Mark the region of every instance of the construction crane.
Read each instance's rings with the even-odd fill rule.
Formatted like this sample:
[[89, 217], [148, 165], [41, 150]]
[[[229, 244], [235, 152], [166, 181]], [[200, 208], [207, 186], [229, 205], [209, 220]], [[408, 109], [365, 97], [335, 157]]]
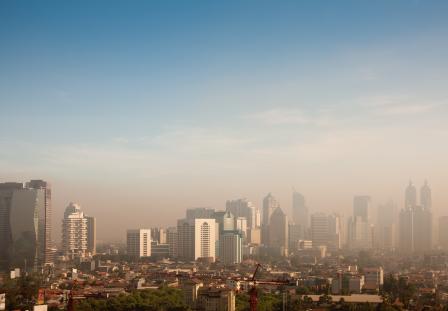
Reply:
[[249, 300], [250, 306], [250, 311], [256, 311], [257, 309], [258, 300], [256, 286], [256, 275], [258, 271], [261, 267], [261, 264], [258, 263], [251, 279], [251, 280], [253, 283], [253, 285], [249, 292], [250, 296]]
[[[287, 281], [257, 281], [256, 278], [257, 272], [262, 268], [261, 264], [258, 263], [251, 279], [253, 283], [252, 287], [249, 292], [249, 297], [250, 311], [257, 311], [258, 299], [256, 284], [273, 285], [284, 285], [290, 283]], [[283, 308], [285, 311], [285, 299], [283, 299]]]

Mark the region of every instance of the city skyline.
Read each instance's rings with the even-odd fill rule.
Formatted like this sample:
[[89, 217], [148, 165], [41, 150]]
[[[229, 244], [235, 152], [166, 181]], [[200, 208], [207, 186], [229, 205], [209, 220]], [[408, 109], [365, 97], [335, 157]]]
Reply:
[[58, 237], [59, 222], [69, 201], [79, 202], [86, 213], [108, 222], [98, 222], [98, 240], [123, 240], [127, 228], [177, 224], [171, 215], [182, 215], [188, 207], [207, 206], [224, 210], [226, 201], [245, 197], [261, 210], [263, 197], [271, 191], [278, 200], [283, 211], [291, 218], [291, 187], [304, 195], [309, 214], [316, 212], [351, 214], [353, 195], [370, 195], [375, 209], [392, 199], [401, 210], [403, 203], [402, 188], [411, 178], [419, 188], [428, 179], [434, 194], [431, 204], [433, 214], [443, 216], [448, 205], [448, 194], [446, 190], [448, 147], [444, 142], [448, 136], [447, 44], [448, 24], [445, 14], [448, 4], [444, 1], [344, 1], [335, 3], [285, 1], [280, 3], [200, 2], [193, 6], [180, 2], [89, 3], [32, 2], [26, 4], [4, 0], [0, 5], [0, 132], [0, 182], [42, 179], [53, 183], [53, 226]]

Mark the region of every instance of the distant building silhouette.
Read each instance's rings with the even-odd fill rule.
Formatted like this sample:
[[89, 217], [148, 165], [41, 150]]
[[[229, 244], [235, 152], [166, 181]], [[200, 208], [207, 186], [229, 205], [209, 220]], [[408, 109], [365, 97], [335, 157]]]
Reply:
[[53, 262], [55, 252], [52, 245], [51, 232], [52, 228], [51, 223], [51, 189], [50, 184], [42, 180], [32, 180], [24, 185], [20, 183], [4, 183], [0, 184], [0, 264], [3, 269], [7, 269], [11, 266], [19, 267], [25, 270], [35, 270]]
[[288, 236], [288, 220], [286, 215], [279, 206], [277, 207], [271, 216], [269, 224], [269, 247], [272, 252], [272, 254], [282, 256], [288, 256], [288, 245], [289, 241]]
[[432, 247], [432, 224], [431, 201], [431, 192], [427, 183], [421, 188], [421, 202], [426, 205], [417, 206], [417, 194], [415, 186], [410, 182], [405, 191], [405, 207], [400, 211], [399, 220], [399, 246], [401, 251], [410, 253], [411, 252], [415, 252], [422, 253], [430, 251]]
[[292, 197], [292, 219], [295, 225], [299, 226], [298, 230], [299, 230], [298, 234], [299, 234], [301, 239], [305, 239], [305, 234], [309, 227], [309, 212], [305, 202], [305, 199], [303, 195], [296, 191], [294, 191]]

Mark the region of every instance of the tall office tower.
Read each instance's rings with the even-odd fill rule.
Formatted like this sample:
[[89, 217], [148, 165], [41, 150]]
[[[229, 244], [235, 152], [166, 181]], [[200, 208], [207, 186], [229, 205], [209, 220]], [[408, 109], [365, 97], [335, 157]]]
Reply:
[[26, 188], [30, 189], [34, 189], [43, 192], [43, 208], [39, 216], [39, 226], [43, 230], [39, 229], [39, 256], [41, 259], [40, 265], [50, 264], [53, 263], [54, 259], [53, 245], [51, 236], [52, 230], [51, 217], [52, 219], [51, 194], [51, 188], [50, 183], [42, 180], [32, 180], [26, 183]]
[[169, 247], [169, 257], [171, 258], [175, 258], [179, 255], [177, 255], [178, 243], [178, 236], [177, 227], [170, 227], [165, 231], [167, 232], [166, 237], [167, 235], [167, 243]]
[[359, 216], [356, 218], [351, 217], [349, 220], [349, 247], [353, 249], [369, 249], [373, 247], [373, 240], [372, 229], [371, 225], [367, 222], [363, 221], [362, 217]]
[[448, 249], [448, 216], [441, 216], [443, 217], [439, 217], [439, 230], [438, 245], [445, 251], [447, 251]]
[[341, 220], [340, 216], [337, 214], [332, 214], [328, 216], [328, 240], [327, 245], [329, 249], [334, 250], [339, 250], [341, 247], [341, 233], [342, 229]]
[[166, 234], [166, 230], [163, 228], [158, 227], [156, 228], [151, 228], [151, 239], [153, 242], [157, 242], [157, 244], [165, 244], [167, 243], [166, 240], [167, 239]]
[[194, 226], [194, 260], [202, 258], [209, 258], [215, 261], [216, 257], [215, 255], [216, 231], [216, 223], [215, 219], [195, 219], [193, 224]]
[[220, 243], [220, 259], [222, 263], [227, 264], [239, 264], [242, 260], [242, 234], [238, 231], [225, 231], [221, 236], [219, 243]]
[[353, 211], [354, 219], [357, 219], [359, 216], [363, 222], [369, 222], [369, 212], [371, 201], [371, 200], [370, 196], [364, 196], [355, 196], [353, 202]]
[[276, 209], [279, 205], [279, 204], [275, 198], [273, 197], [271, 193], [269, 193], [263, 200], [262, 222], [261, 239], [261, 243], [266, 246], [269, 245], [269, 227], [270, 219], [272, 214]]
[[305, 233], [308, 229], [309, 226], [308, 221], [309, 216], [308, 213], [308, 209], [305, 203], [305, 199], [303, 195], [295, 191], [294, 190], [292, 197], [292, 217], [295, 224], [296, 225], [300, 226], [300, 234], [301, 239], [305, 238]]
[[431, 190], [429, 186], [427, 181], [424, 182], [426, 183], [422, 187], [420, 191], [420, 203], [423, 208], [429, 210], [431, 210], [432, 206], [432, 201]]
[[369, 211], [371, 202], [371, 198], [368, 196], [355, 196], [353, 202], [353, 217], [350, 221], [350, 231], [349, 244], [351, 248], [356, 249], [367, 249], [372, 248], [373, 244], [371, 227], [369, 221]]
[[432, 246], [432, 215], [430, 210], [426, 209], [421, 206], [417, 206], [414, 210], [413, 225], [413, 230], [414, 236], [413, 240], [414, 244], [414, 251], [422, 253], [423, 252], [427, 252], [431, 250]]
[[269, 225], [271, 216], [274, 211], [280, 206], [278, 202], [275, 198], [270, 192], [263, 200], [263, 210], [262, 221], [262, 225], [265, 226]]
[[219, 241], [220, 240], [223, 233], [229, 231], [234, 231], [235, 229], [235, 218], [231, 212], [227, 210], [228, 211], [218, 211], [214, 213], [214, 218], [216, 221], [216, 238], [217, 242], [215, 244], [216, 249], [215, 253], [216, 257], [220, 257], [220, 249], [221, 249]]
[[9, 264], [11, 259], [12, 245], [12, 233], [10, 224], [11, 214], [11, 209], [14, 191], [18, 190], [23, 189], [23, 183], [0, 183], [0, 271], [5, 271], [9, 269]]
[[289, 256], [288, 247], [289, 242], [288, 235], [288, 222], [287, 217], [280, 207], [277, 207], [271, 216], [269, 224], [269, 248], [274, 252], [272, 253], [281, 256]]
[[329, 230], [328, 223], [328, 217], [326, 214], [322, 213], [315, 213], [311, 215], [311, 235], [312, 243], [313, 247], [326, 246], [327, 246], [328, 242], [328, 234]]
[[2, 184], [0, 194], [0, 212], [2, 215], [0, 222], [0, 233], [3, 237], [1, 243], [5, 245], [0, 251], [4, 266], [12, 266], [19, 267], [25, 270], [34, 269], [34, 270], [52, 262], [54, 252], [53, 251], [51, 241], [51, 192], [49, 184], [44, 181], [38, 180], [32, 180], [26, 184], [25, 188], [22, 184], [14, 183], [6, 183]]
[[235, 229], [235, 218], [231, 211], [226, 210], [228, 211], [221, 211], [215, 212], [214, 217], [218, 226], [219, 226], [219, 231], [221, 235], [224, 231], [234, 231]]
[[261, 213], [260, 209], [257, 208], [255, 214], [255, 226], [256, 228], [260, 228], [261, 226]]
[[202, 207], [199, 207], [195, 208], [191, 208], [187, 209], [186, 214], [186, 218], [189, 219], [194, 219], [198, 218], [205, 219], [210, 219], [214, 217], [215, 210], [211, 208]]
[[235, 230], [236, 230], [240, 232], [244, 241], [247, 237], [247, 230], [248, 226], [247, 225], [247, 221], [245, 217], [237, 217], [239, 218], [235, 218]]
[[76, 257], [84, 257], [87, 252], [87, 243], [88, 245], [87, 236], [87, 219], [81, 209], [79, 205], [74, 203], [70, 203], [65, 210], [62, 227], [62, 246], [64, 254], [68, 257], [72, 259]]
[[413, 208], [405, 208], [400, 211], [399, 216], [399, 249], [404, 253], [414, 252], [414, 240], [413, 242], [414, 234], [413, 226], [414, 222], [414, 217]]
[[245, 199], [238, 199], [236, 200], [228, 200], [226, 203], [226, 211], [230, 211], [236, 218], [243, 217], [247, 219], [247, 224], [248, 228], [253, 228], [257, 227], [257, 210], [253, 203]]
[[138, 258], [147, 257], [151, 256], [151, 229], [128, 229], [127, 232], [127, 254], [134, 259]]
[[417, 192], [415, 187], [412, 183], [412, 181], [410, 181], [408, 186], [405, 191], [405, 208], [414, 208], [417, 204]]
[[417, 206], [416, 204], [417, 200], [416, 189], [410, 182], [405, 192], [405, 207], [400, 213], [400, 226], [399, 230], [400, 234], [399, 238], [400, 244], [400, 249], [404, 252], [426, 252], [432, 249], [432, 230], [431, 195], [431, 191], [426, 182], [421, 191], [421, 200], [422, 206]]
[[177, 227], [178, 239], [177, 248], [178, 246], [177, 253], [178, 257], [183, 260], [194, 260], [194, 233], [195, 235], [193, 220], [191, 219], [180, 219], [177, 223]]
[[254, 228], [248, 229], [247, 234], [247, 240], [246, 240], [248, 244], [260, 245], [261, 243], [261, 228], [257, 227], [258, 228]]
[[393, 250], [396, 246], [397, 224], [397, 205], [392, 201], [390, 201], [385, 204], [379, 205], [378, 210], [376, 230], [376, 239], [377, 243], [376, 246], [382, 249]]
[[96, 253], [96, 219], [95, 217], [85, 216], [87, 220], [87, 252], [91, 255], [95, 255]]
[[404, 202], [405, 200], [404, 208], [400, 211], [399, 216], [399, 247], [402, 252], [410, 253], [414, 251], [414, 210], [417, 204], [417, 193], [415, 187], [410, 180], [409, 184], [405, 190], [405, 195]]
[[289, 239], [288, 246], [289, 250], [291, 253], [297, 250], [299, 245], [299, 240], [303, 240], [302, 235], [302, 227], [299, 225], [290, 222], [288, 226], [289, 229], [288, 234], [288, 241]]
[[215, 246], [216, 240], [216, 219], [180, 219], [177, 227], [178, 235], [178, 257], [184, 260], [196, 260], [200, 258], [210, 258], [215, 259], [216, 250]]

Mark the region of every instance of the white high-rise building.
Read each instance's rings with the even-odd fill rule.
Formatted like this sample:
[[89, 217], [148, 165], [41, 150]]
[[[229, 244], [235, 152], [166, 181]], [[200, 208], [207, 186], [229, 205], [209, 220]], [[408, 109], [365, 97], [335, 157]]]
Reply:
[[127, 232], [127, 254], [133, 258], [150, 257], [151, 255], [151, 229], [128, 229]]
[[194, 260], [201, 258], [212, 258], [212, 260], [215, 260], [216, 227], [216, 223], [215, 219], [194, 219]]
[[72, 259], [76, 257], [83, 257], [87, 254], [88, 244], [88, 221], [78, 204], [71, 202], [67, 207], [65, 211], [64, 216], [62, 228], [62, 241], [63, 251], [66, 256]]
[[215, 246], [217, 234], [216, 219], [202, 219], [198, 218], [196, 219], [184, 219], [178, 220], [177, 230], [178, 234], [178, 257], [184, 260], [196, 260], [200, 258], [211, 258], [214, 260], [216, 256], [216, 251]]

